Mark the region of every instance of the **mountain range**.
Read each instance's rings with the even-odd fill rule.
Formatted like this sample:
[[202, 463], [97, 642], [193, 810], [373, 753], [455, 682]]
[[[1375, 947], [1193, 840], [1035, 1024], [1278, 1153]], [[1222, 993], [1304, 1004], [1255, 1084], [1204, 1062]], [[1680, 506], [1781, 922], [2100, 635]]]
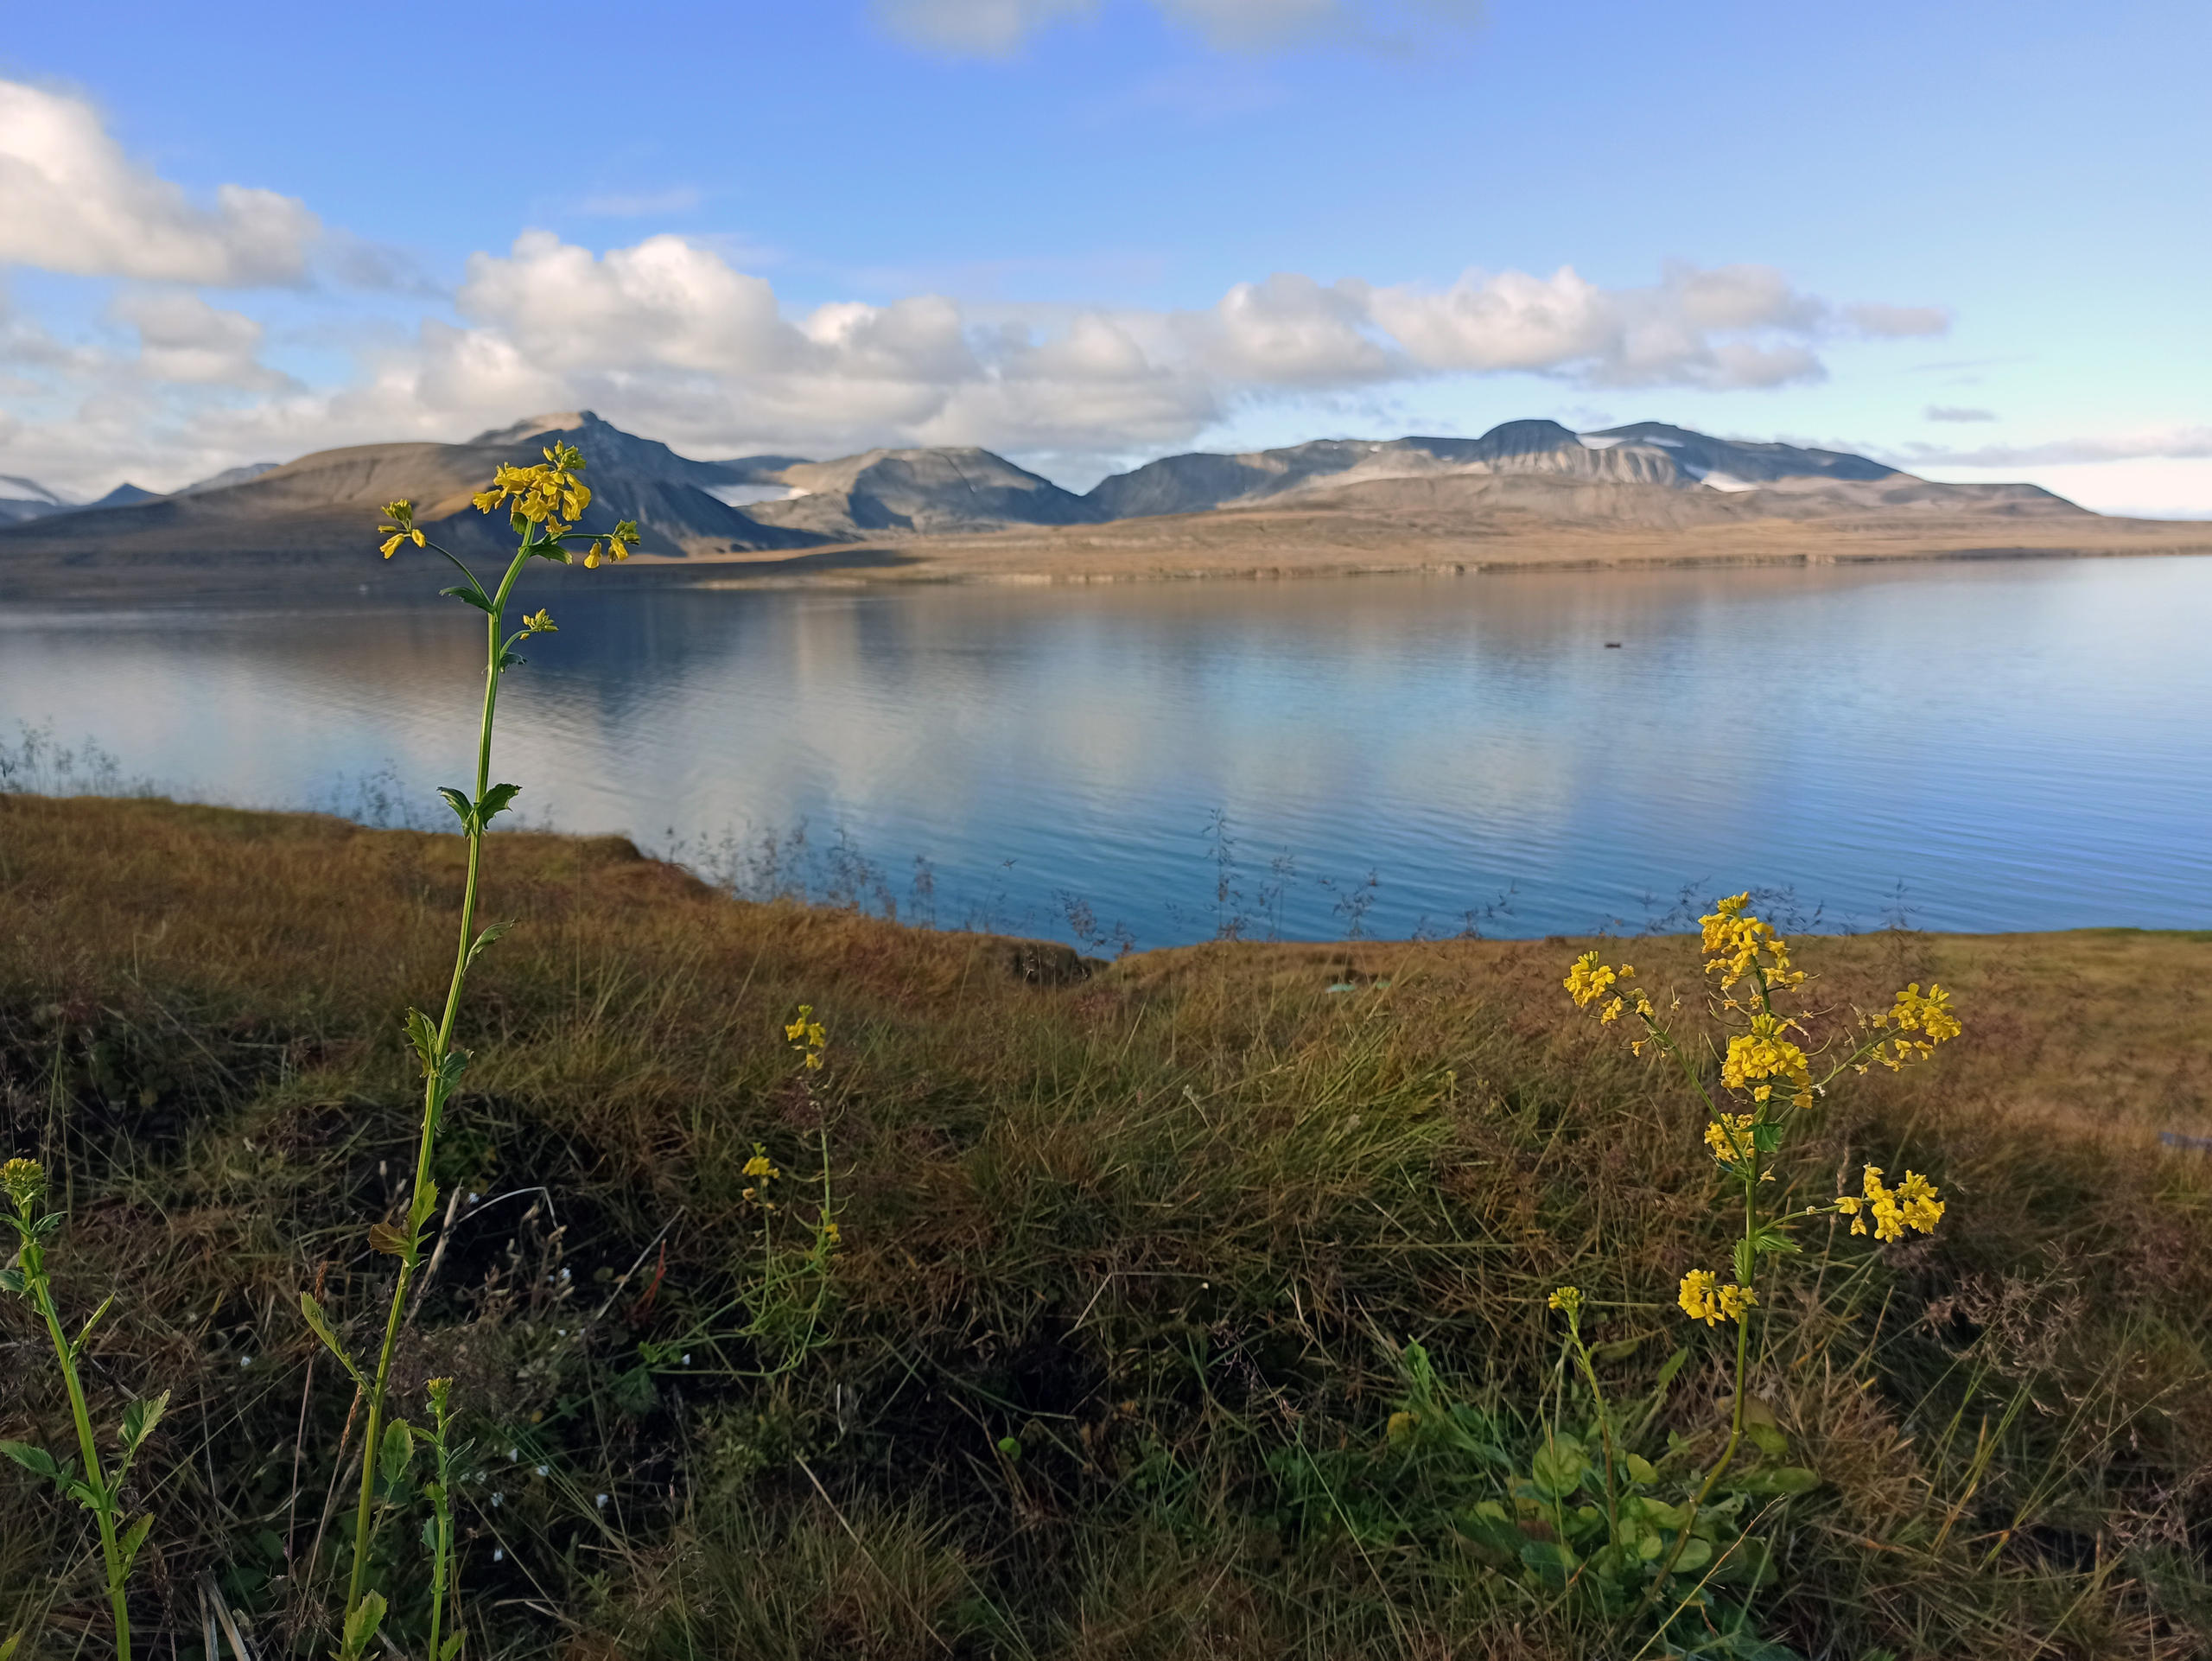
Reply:
[[556, 435], [582, 448], [594, 497], [584, 529], [633, 519], [645, 532], [644, 553], [663, 560], [822, 569], [943, 563], [925, 544], [1027, 538], [1041, 575], [1053, 575], [1069, 550], [1261, 544], [1268, 537], [1448, 541], [1567, 533], [1670, 535], [1768, 525], [1852, 535], [1940, 526], [1946, 537], [1987, 538], [1974, 526], [2039, 526], [2041, 540], [2082, 538], [2092, 525], [2119, 525], [2031, 484], [1937, 484], [1858, 455], [1777, 443], [1728, 440], [1651, 422], [1580, 434], [1549, 420], [1510, 421], [1477, 438], [1325, 439], [1263, 452], [1173, 455], [1107, 478], [1081, 495], [980, 448], [880, 449], [825, 461], [775, 454], [696, 461], [582, 411], [535, 417], [453, 445], [416, 442], [357, 446], [237, 468], [163, 495], [124, 484], [96, 503], [74, 505], [27, 479], [0, 474], [0, 595], [45, 566], [80, 573], [270, 567], [291, 581], [363, 580], [359, 556], [384, 502], [407, 496], [432, 538], [462, 553], [494, 551], [509, 533], [473, 510], [468, 499], [502, 462], [531, 463]]

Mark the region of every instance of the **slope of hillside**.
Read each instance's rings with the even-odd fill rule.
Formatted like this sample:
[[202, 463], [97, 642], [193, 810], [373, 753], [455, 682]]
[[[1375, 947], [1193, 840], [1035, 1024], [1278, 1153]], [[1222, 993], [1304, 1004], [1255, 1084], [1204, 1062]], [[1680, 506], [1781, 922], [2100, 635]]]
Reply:
[[[1937, 485], [1858, 455], [1778, 444], [1720, 440], [1662, 423], [1645, 423], [1582, 436], [1548, 420], [1504, 423], [1476, 440], [1414, 436], [1393, 441], [1321, 441], [1283, 449], [1235, 455], [1195, 455], [1169, 457], [1103, 481], [1087, 497], [1105, 519], [1250, 507], [1294, 496], [1302, 499], [1351, 494], [1362, 512], [1438, 511], [1454, 502], [1464, 513], [1509, 504], [1536, 512], [1554, 506], [1567, 519], [1666, 526], [1756, 518], [1793, 519], [1889, 511], [2078, 514], [2084, 511], [2035, 487]], [[1493, 482], [1511, 477], [1569, 480], [1590, 489], [1500, 491]]]
[[1101, 517], [1095, 505], [980, 448], [878, 450], [825, 462], [806, 462], [784, 467], [773, 476], [795, 493], [785, 500], [760, 503], [749, 510], [764, 521], [845, 538], [983, 530], [1003, 525], [1047, 525], [1089, 523]]
[[594, 499], [583, 527], [602, 531], [623, 518], [639, 522], [649, 552], [664, 557], [782, 550], [815, 545], [824, 538], [805, 531], [765, 525], [711, 494], [709, 487], [751, 476], [747, 462], [696, 462], [610, 425], [588, 411], [537, 417], [458, 445], [421, 442], [369, 445], [316, 453], [234, 483], [111, 507], [68, 511], [0, 528], [0, 566], [13, 574], [38, 561], [127, 570], [157, 565], [341, 567], [348, 582], [376, 580], [359, 565], [383, 503], [399, 497], [415, 500], [423, 528], [455, 551], [490, 552], [512, 544], [507, 526], [480, 516], [469, 502], [501, 463], [536, 463], [545, 443], [556, 434], [585, 449]]

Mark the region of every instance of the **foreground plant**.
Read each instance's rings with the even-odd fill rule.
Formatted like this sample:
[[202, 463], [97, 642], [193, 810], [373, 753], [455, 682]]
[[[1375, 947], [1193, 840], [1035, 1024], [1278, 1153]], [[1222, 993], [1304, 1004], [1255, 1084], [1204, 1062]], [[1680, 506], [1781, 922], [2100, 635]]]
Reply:
[[[169, 1398], [167, 1391], [150, 1401], [135, 1401], [124, 1412], [118, 1431], [119, 1452], [112, 1472], [104, 1467], [78, 1365], [86, 1341], [116, 1300], [111, 1295], [70, 1340], [64, 1331], [45, 1260], [44, 1244], [64, 1223], [65, 1212], [44, 1210], [45, 1175], [38, 1161], [16, 1157], [0, 1167], [0, 1181], [10, 1208], [3, 1215], [20, 1241], [17, 1263], [0, 1270], [0, 1289], [28, 1300], [47, 1327], [70, 1403], [83, 1469], [79, 1473], [75, 1456], [56, 1460], [45, 1449], [21, 1442], [0, 1441], [0, 1451], [36, 1475], [45, 1477], [94, 1516], [100, 1537], [119, 1661], [130, 1661], [131, 1637], [127, 1603], [127, 1582], [133, 1562], [151, 1530], [153, 1517], [143, 1513], [124, 1526], [122, 1497], [136, 1455], [158, 1422]], [[0, 1653], [12, 1652], [13, 1638]]]
[[[474, 792], [441, 788], [467, 842], [467, 865], [456, 954], [442, 1016], [436, 1022], [410, 1007], [404, 1027], [424, 1078], [424, 1095], [407, 1216], [402, 1226], [378, 1222], [368, 1232], [372, 1249], [398, 1258], [399, 1266], [374, 1371], [358, 1369], [316, 1300], [303, 1292], [301, 1304], [309, 1323], [358, 1382], [366, 1403], [365, 1450], [346, 1608], [345, 1643], [365, 1647], [377, 1621], [365, 1613], [365, 1579], [372, 1539], [379, 1468], [388, 1466], [385, 1422], [391, 1365], [439, 1193], [432, 1174], [442, 1113], [469, 1059], [452, 1041], [468, 971], [476, 957], [509, 926], [475, 926], [484, 837], [489, 824], [520, 793], [518, 785], [491, 782], [491, 748], [501, 675], [523, 660], [513, 649], [524, 640], [556, 630], [545, 608], [523, 616], [521, 628], [503, 636], [505, 613], [518, 581], [531, 559], [574, 563], [572, 544], [585, 546], [581, 560], [588, 568], [626, 557], [639, 539], [634, 523], [622, 521], [609, 533], [577, 530], [593, 494], [577, 476], [586, 463], [576, 447], [558, 442], [543, 450], [543, 462], [531, 467], [500, 466], [490, 487], [472, 500], [486, 515], [505, 506], [519, 544], [496, 589], [487, 589], [468, 566], [416, 525], [413, 503], [400, 500], [386, 506], [381, 552], [387, 559], [408, 543], [442, 554], [461, 571], [463, 582], [440, 591], [486, 614], [486, 664]], [[435, 1409], [442, 1440], [448, 1409], [442, 1393]], [[450, 1550], [450, 1518], [442, 1537]]]
[[[1748, 1417], [1746, 1386], [1761, 1263], [1770, 1256], [1802, 1251], [1790, 1231], [1816, 1216], [1846, 1216], [1853, 1233], [1896, 1242], [1912, 1231], [1932, 1233], [1946, 1210], [1932, 1181], [1910, 1169], [1891, 1188], [1881, 1167], [1865, 1165], [1859, 1194], [1840, 1193], [1831, 1204], [1792, 1209], [1762, 1203], [1789, 1136], [1845, 1074], [1863, 1075], [1878, 1063], [1897, 1071], [1925, 1060], [1961, 1029], [1940, 985], [1909, 984], [1883, 1009], [1859, 1014], [1828, 1041], [1808, 1049], [1811, 1025], [1825, 1013], [1809, 1009], [1807, 972], [1794, 966], [1787, 940], [1750, 911], [1748, 894], [1723, 900], [1700, 921], [1710, 1011], [1726, 1038], [1725, 1048], [1708, 1037], [1696, 1053], [1681, 1041], [1652, 998], [1633, 984], [1633, 966], [1606, 964], [1594, 950], [1574, 961], [1563, 984], [1574, 1002], [1608, 1026], [1630, 1015], [1642, 1031], [1630, 1044], [1638, 1056], [1651, 1049], [1671, 1060], [1708, 1110], [1703, 1141], [1741, 1200], [1742, 1231], [1732, 1251], [1728, 1282], [1709, 1269], [1692, 1269], [1681, 1279], [1676, 1300], [1684, 1314], [1710, 1328], [1735, 1325], [1732, 1400], [1727, 1441], [1692, 1494], [1645, 1586], [1641, 1604], [1649, 1606], [1691, 1558], [1701, 1515], [1730, 1471], [1747, 1434], [1764, 1445], [1780, 1437]], [[1601, 1427], [1607, 1413], [1580, 1333], [1580, 1294], [1569, 1288], [1553, 1294], [1553, 1307], [1569, 1314], [1570, 1344], [1588, 1381]], [[1699, 1595], [1694, 1590], [1669, 1610], [1661, 1630]]]

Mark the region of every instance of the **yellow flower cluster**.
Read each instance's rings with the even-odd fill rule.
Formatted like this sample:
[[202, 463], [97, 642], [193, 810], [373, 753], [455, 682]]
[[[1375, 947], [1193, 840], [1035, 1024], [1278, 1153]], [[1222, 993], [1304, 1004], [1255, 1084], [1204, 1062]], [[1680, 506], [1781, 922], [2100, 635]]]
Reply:
[[1750, 1289], [1736, 1284], [1717, 1285], [1717, 1277], [1710, 1271], [1699, 1270], [1688, 1272], [1681, 1282], [1677, 1301], [1686, 1314], [1713, 1327], [1728, 1320], [1741, 1321], [1745, 1311], [1758, 1304], [1757, 1297]]
[[1748, 1114], [1733, 1115], [1724, 1113], [1706, 1126], [1705, 1139], [1714, 1157], [1724, 1165], [1740, 1164], [1749, 1160], [1754, 1152], [1753, 1130], [1757, 1115]]
[[[1602, 964], [1595, 950], [1584, 954], [1573, 963], [1563, 984], [1579, 1008], [1586, 1008], [1636, 973], [1632, 965], [1624, 964], [1617, 969]], [[1638, 989], [1624, 989], [1608, 1000], [1600, 1011], [1601, 1024], [1617, 1020], [1631, 1001], [1639, 1014], [1648, 1020], [1655, 1014], [1649, 1001]], [[1641, 1041], [1635, 1047], [1641, 1052]]]
[[0, 1168], [0, 1185], [19, 1212], [27, 1212], [42, 1195], [45, 1190], [45, 1180], [42, 1168], [37, 1161], [20, 1157], [9, 1159]]
[[813, 1005], [803, 1004], [798, 1006], [797, 1018], [785, 1026], [784, 1031], [793, 1049], [804, 1057], [804, 1066], [810, 1070], [819, 1071], [824, 1064], [823, 1054], [827, 1043], [826, 1030], [823, 1024], [813, 1020]]
[[1900, 1185], [1893, 1190], [1885, 1186], [1883, 1168], [1867, 1164], [1863, 1172], [1863, 1196], [1840, 1195], [1836, 1202], [1837, 1212], [1852, 1219], [1852, 1234], [1866, 1235], [1871, 1217], [1874, 1238], [1885, 1243], [1903, 1239], [1908, 1228], [1931, 1234], [1947, 1210], [1932, 1182], [1908, 1168]]
[[1749, 1091], [1755, 1101], [1765, 1102], [1772, 1097], [1775, 1079], [1786, 1080], [1792, 1087], [1789, 1100], [1800, 1109], [1810, 1109], [1813, 1099], [1809, 1063], [1802, 1049], [1783, 1035], [1796, 1024], [1764, 1012], [1752, 1015], [1749, 1032], [1731, 1037], [1724, 1060], [1721, 1079], [1731, 1090]]
[[1803, 971], [1792, 969], [1787, 943], [1771, 926], [1745, 910], [1750, 895], [1746, 893], [1719, 901], [1715, 913], [1700, 918], [1706, 973], [1719, 973], [1724, 991], [1757, 971], [1763, 973], [1769, 990], [1796, 987], [1808, 978]]
[[[1872, 1054], [1895, 1072], [1914, 1060], [1927, 1058], [1936, 1045], [1959, 1035], [1963, 1028], [1949, 1008], [1949, 993], [1932, 982], [1924, 995], [1916, 982], [1897, 992], [1892, 1008], [1866, 1017], [1866, 1027], [1899, 1034], [1876, 1046]], [[1857, 1070], [1864, 1073], [1867, 1066], [1862, 1064]], [[1918, 1039], [1903, 1035], [1917, 1033]]]
[[547, 609], [541, 608], [537, 613], [524, 616], [523, 622], [524, 632], [531, 634], [554, 632], [557, 632], [557, 627], [550, 618]]
[[426, 546], [426, 534], [414, 525], [414, 506], [411, 500], [401, 500], [386, 504], [381, 511], [387, 522], [379, 525], [378, 532], [388, 535], [380, 550], [383, 557], [389, 559], [402, 544], [410, 539], [417, 546]]
[[556, 537], [579, 519], [593, 498], [591, 490], [574, 476], [587, 465], [580, 450], [575, 446], [558, 442], [542, 450], [545, 462], [527, 468], [502, 463], [497, 470], [492, 487], [471, 499], [479, 511], [488, 514], [505, 503], [512, 502], [511, 515], [524, 523], [543, 526], [547, 537]]
[[1547, 1304], [1550, 1309], [1567, 1314], [1571, 1319], [1578, 1315], [1582, 1306], [1583, 1295], [1576, 1287], [1563, 1286], [1554, 1289], [1549, 1295]]
[[777, 1209], [773, 1203], [766, 1200], [760, 1192], [770, 1182], [781, 1177], [783, 1174], [766, 1155], [763, 1145], [756, 1141], [752, 1155], [741, 1168], [741, 1175], [753, 1180], [753, 1184], [742, 1188], [742, 1198], [748, 1201], [758, 1200], [770, 1211]]

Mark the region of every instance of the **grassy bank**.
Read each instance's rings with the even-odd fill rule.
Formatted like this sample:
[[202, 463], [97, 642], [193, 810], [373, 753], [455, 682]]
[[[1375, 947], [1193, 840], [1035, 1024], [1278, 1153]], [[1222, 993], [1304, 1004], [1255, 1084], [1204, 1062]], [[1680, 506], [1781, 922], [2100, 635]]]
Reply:
[[[1716, 1442], [1722, 1346], [1674, 1308], [1680, 1274], [1726, 1251], [1699, 1104], [1567, 1006], [1565, 942], [1211, 947], [1147, 954], [1092, 973], [1065, 955], [797, 907], [737, 905], [614, 841], [505, 835], [492, 843], [486, 913], [518, 925], [479, 964], [458, 1041], [474, 1051], [438, 1173], [457, 1205], [398, 1378], [451, 1375], [475, 1446], [461, 1509], [470, 1655], [715, 1657], [1584, 1657], [1613, 1652], [1576, 1603], [1494, 1566], [1453, 1518], [1498, 1489], [1496, 1473], [1421, 1435], [1388, 1435], [1417, 1341], [1447, 1397], [1525, 1454], [1561, 1399], [1553, 1285], [1583, 1287], [1609, 1387], [1695, 1454]], [[1935, 1238], [1886, 1248], [1845, 1235], [1783, 1265], [1761, 1333], [1757, 1387], [1812, 1492], [1751, 1501], [1779, 1572], [1753, 1599], [1764, 1634], [1810, 1657], [2194, 1656], [2211, 1628], [2212, 1163], [2158, 1134], [2212, 1135], [2211, 937], [2108, 932], [1986, 939], [1893, 934], [1806, 944], [1801, 959], [1838, 999], [1879, 1004], [1907, 978], [1952, 985], [1967, 1032], [1930, 1067], [1864, 1080], [1781, 1179], [1821, 1200], [1862, 1160], [1939, 1173], [1952, 1211]], [[127, 1395], [175, 1391], [138, 1476], [158, 1524], [137, 1581], [140, 1626], [196, 1655], [204, 1575], [284, 1653], [341, 1563], [350, 1390], [300, 1322], [302, 1289], [363, 1337], [390, 1279], [359, 1219], [400, 1210], [420, 1087], [399, 1024], [449, 973], [459, 839], [152, 802], [0, 797], [0, 1079], [9, 1143], [66, 1173], [69, 1221], [51, 1253], [68, 1308], [123, 1295], [86, 1351], [105, 1419]], [[0, 1473], [0, 1629], [29, 1632], [26, 1655], [97, 1653], [105, 1631], [96, 1544], [79, 1515], [11, 1467]], [[0, 1306], [0, 1435], [61, 1441], [67, 1412], [20, 1305]], [[782, 1026], [804, 1002], [830, 1028], [825, 1066], [797, 1067]], [[1636, 954], [1648, 982], [1696, 977], [1691, 942], [1648, 942]], [[825, 1154], [840, 1246], [807, 1255]], [[783, 1175], [747, 1175], [757, 1143]]]

